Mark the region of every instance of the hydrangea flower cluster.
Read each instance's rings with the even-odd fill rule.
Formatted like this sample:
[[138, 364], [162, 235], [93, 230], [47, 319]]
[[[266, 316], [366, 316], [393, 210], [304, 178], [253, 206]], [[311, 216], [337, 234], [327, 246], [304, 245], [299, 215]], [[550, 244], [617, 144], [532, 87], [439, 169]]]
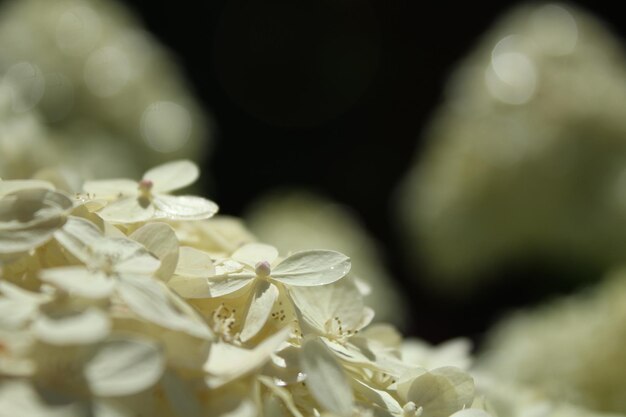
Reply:
[[[10, 136], [9, 145], [4, 145], [0, 134], [0, 149], [11, 145], [5, 159], [19, 163], [18, 157], [27, 160], [28, 165], [0, 168], [2, 178], [22, 178], [33, 175], [39, 168], [63, 164], [87, 177], [108, 177], [112, 175], [135, 176], [152, 165], [178, 158], [193, 158], [210, 153], [211, 137], [210, 115], [203, 110], [189, 89], [172, 53], [148, 32], [138, 17], [121, 2], [105, 0], [9, 0], [0, 3], [0, 108], [5, 100], [12, 118], [19, 122], [31, 116], [39, 126], [20, 124], [20, 136], [28, 136], [24, 141]], [[59, 155], [55, 158], [46, 153], [16, 152], [33, 149], [31, 136], [37, 136]], [[6, 98], [2, 98], [3, 90], [9, 90]]]
[[446, 98], [425, 133], [426, 149], [420, 148], [419, 158], [403, 184], [399, 217], [408, 233], [410, 259], [418, 259], [433, 271], [431, 283], [450, 292], [461, 292], [478, 287], [478, 281], [493, 276], [491, 272], [504, 264], [529, 256], [536, 256], [570, 265], [573, 259], [577, 265], [591, 265], [600, 269], [623, 263], [625, 239], [626, 175], [626, 124], [623, 115], [626, 108], [626, 55], [620, 42], [601, 21], [574, 6], [558, 4], [526, 4], [515, 8], [500, 19], [455, 71], [447, 85]]
[[584, 292], [559, 298], [539, 307], [522, 310], [505, 320], [490, 331], [487, 348], [478, 359], [477, 367], [481, 373], [489, 374], [493, 379], [530, 387], [543, 393], [545, 401], [565, 401], [590, 410], [626, 414], [626, 400], [623, 387], [626, 383], [626, 352], [624, 348], [626, 341], [626, 272], [621, 269], [612, 273], [600, 284]]
[[46, 180], [0, 180], [0, 416], [79, 416], [295, 416], [489, 417], [480, 398], [476, 400], [473, 380], [462, 368], [441, 365], [442, 356], [416, 343], [404, 346], [400, 335], [390, 325], [369, 325], [375, 313], [363, 303], [362, 290], [350, 274], [351, 260], [343, 253], [327, 250], [305, 250], [280, 255], [273, 246], [257, 242], [235, 219], [215, 217], [218, 205], [202, 197], [169, 194], [192, 183], [200, 176], [197, 166], [184, 159], [150, 169], [139, 182], [125, 179], [85, 182], [80, 193], [71, 195]]

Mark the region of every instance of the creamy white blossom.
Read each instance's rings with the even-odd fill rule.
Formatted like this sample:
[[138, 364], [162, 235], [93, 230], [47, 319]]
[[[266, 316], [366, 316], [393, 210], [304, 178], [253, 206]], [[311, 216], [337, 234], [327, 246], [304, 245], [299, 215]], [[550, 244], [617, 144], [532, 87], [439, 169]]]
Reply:
[[464, 370], [444, 365], [462, 363], [463, 347], [437, 348], [403, 348], [402, 337], [390, 324], [369, 326], [375, 312], [365, 305], [363, 284], [349, 274], [352, 262], [348, 256], [332, 250], [314, 249], [288, 252], [282, 258], [275, 247], [258, 242], [236, 219], [207, 219], [217, 210], [213, 202], [197, 197], [175, 197], [166, 193], [189, 184], [198, 177], [197, 167], [188, 161], [175, 161], [148, 171], [140, 182], [126, 180], [90, 181], [73, 198], [55, 187], [70, 184], [51, 175], [41, 175], [52, 180], [0, 180], [0, 416], [33, 415], [43, 416], [112, 417], [146, 415], [158, 417], [253, 416], [317, 417], [321, 416], [454, 417], [485, 417], [484, 409], [474, 405], [474, 381]]
[[96, 198], [103, 198], [112, 201], [97, 213], [105, 220], [114, 223], [132, 223], [158, 219], [183, 220], [197, 220], [209, 218], [217, 212], [218, 208], [216, 204], [204, 198], [193, 196], [171, 196], [170, 192], [187, 186], [195, 182], [199, 175], [198, 167], [190, 161], [182, 160], [167, 163], [147, 171], [139, 182], [126, 179], [93, 181], [86, 182], [83, 187], [84, 191]]

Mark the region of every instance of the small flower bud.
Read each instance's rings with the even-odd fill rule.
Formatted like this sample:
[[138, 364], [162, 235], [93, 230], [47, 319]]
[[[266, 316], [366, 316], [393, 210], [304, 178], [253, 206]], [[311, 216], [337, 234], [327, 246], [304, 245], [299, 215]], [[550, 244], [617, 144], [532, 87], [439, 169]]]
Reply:
[[255, 273], [260, 277], [265, 277], [269, 276], [271, 272], [271, 268], [269, 262], [265, 261], [259, 261], [255, 266]]

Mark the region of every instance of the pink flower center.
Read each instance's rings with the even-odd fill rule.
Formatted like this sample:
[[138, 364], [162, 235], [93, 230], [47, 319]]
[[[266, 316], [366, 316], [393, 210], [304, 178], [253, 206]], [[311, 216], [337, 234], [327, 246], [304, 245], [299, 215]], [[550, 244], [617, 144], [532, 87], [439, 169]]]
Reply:
[[149, 197], [154, 184], [152, 180], [146, 179], [142, 179], [138, 184], [138, 189], [142, 197]]
[[262, 277], [266, 277], [270, 275], [271, 271], [271, 267], [269, 262], [267, 261], [259, 261], [255, 266], [255, 272], [257, 276]]

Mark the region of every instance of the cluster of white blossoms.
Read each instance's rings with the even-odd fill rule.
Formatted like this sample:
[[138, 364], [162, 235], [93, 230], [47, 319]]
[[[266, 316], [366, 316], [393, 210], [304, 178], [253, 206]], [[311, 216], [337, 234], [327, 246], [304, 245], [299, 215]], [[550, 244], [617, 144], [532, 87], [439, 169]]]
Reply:
[[[375, 313], [363, 303], [362, 290], [350, 274], [351, 260], [344, 254], [328, 250], [305, 250], [280, 255], [274, 247], [256, 241], [235, 219], [214, 217], [218, 206], [202, 197], [169, 194], [194, 182], [200, 175], [196, 166], [185, 159], [151, 169], [138, 181], [123, 179], [84, 182], [80, 193], [71, 194], [45, 180], [0, 180], [0, 416], [95, 416], [99, 417], [176, 416], [311, 416], [488, 417], [482, 398], [476, 398], [473, 380], [462, 367], [466, 366], [464, 344], [437, 349], [415, 342], [405, 344], [391, 325], [368, 325]], [[459, 367], [444, 366], [446, 358]]]
[[575, 7], [555, 4], [539, 5], [522, 5], [503, 16], [457, 69], [447, 86], [445, 100], [424, 135], [427, 147], [419, 156], [402, 189], [401, 218], [413, 243], [409, 253], [419, 253], [421, 261], [429, 265], [438, 279], [434, 284], [444, 286], [450, 291], [462, 291], [478, 280], [491, 275], [483, 272], [521, 258], [536, 256], [571, 265], [572, 261], [602, 268], [626, 261], [622, 248], [626, 245], [626, 118], [626, 55], [617, 38], [599, 21]]
[[[173, 57], [123, 4], [110, 0], [5, 0], [0, 6], [0, 90], [8, 90], [7, 106], [15, 119], [36, 118], [48, 147], [56, 149], [62, 157], [31, 158], [29, 177], [39, 168], [64, 164], [87, 177], [134, 176], [153, 165], [177, 158], [195, 158], [209, 153], [210, 137], [209, 117], [191, 94]], [[25, 165], [18, 171], [0, 168], [0, 176], [5, 179], [27, 169], [29, 165]], [[13, 147], [27, 148], [24, 141], [13, 139]], [[18, 163], [9, 153], [0, 157]]]
[[406, 322], [406, 303], [385, 265], [379, 245], [368, 233], [353, 211], [327, 198], [303, 190], [286, 192], [273, 192], [254, 202], [244, 216], [247, 225], [254, 234], [264, 241], [272, 244], [282, 251], [302, 250], [323, 247], [350, 254], [353, 264], [351, 271], [353, 275], [364, 282], [371, 289], [366, 289], [365, 302], [376, 311], [375, 321], [382, 321], [401, 326]]
[[626, 286], [626, 272], [621, 270], [610, 275], [601, 285], [586, 292], [562, 298], [536, 309], [520, 312], [501, 323], [490, 335], [488, 344], [478, 361], [479, 372], [489, 374], [495, 379], [529, 387], [543, 393], [544, 399], [566, 401], [589, 410], [626, 414], [626, 398], [624, 394], [626, 383]]

